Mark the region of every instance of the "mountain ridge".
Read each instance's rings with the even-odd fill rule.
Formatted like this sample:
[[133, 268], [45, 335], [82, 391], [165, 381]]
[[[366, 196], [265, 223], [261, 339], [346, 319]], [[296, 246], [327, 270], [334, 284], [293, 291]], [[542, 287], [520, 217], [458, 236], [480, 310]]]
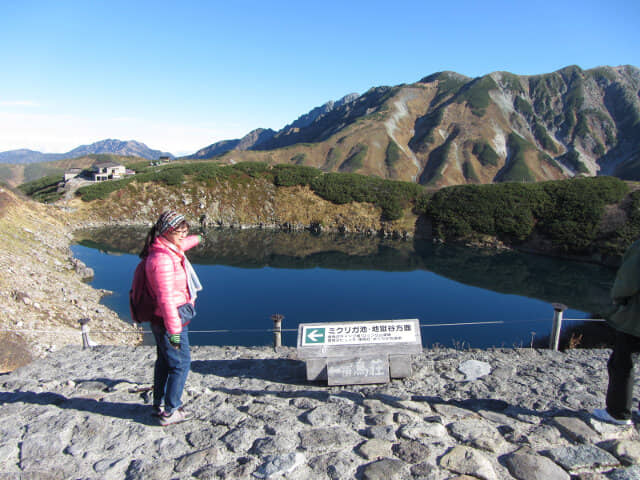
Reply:
[[598, 67], [587, 71], [572, 65], [548, 74], [520, 76], [507, 72], [494, 72], [474, 79], [452, 72], [436, 72], [413, 84], [372, 88], [352, 101], [333, 109], [302, 128], [283, 128], [269, 140], [244, 151], [227, 152], [218, 157], [221, 162], [259, 161], [308, 165], [327, 171], [344, 171], [417, 182], [437, 188], [453, 184], [551, 180], [583, 175], [609, 174], [632, 180], [640, 178], [640, 68], [627, 65], [616, 67]]
[[77, 147], [65, 153], [44, 153], [37, 151], [26, 149], [20, 149], [0, 152], [0, 163], [15, 164], [21, 164], [54, 161], [80, 157], [92, 154], [111, 154], [123, 156], [135, 156], [151, 160], [155, 160], [162, 156], [167, 156], [171, 158], [176, 158], [170, 153], [151, 149], [143, 143], [134, 140], [124, 141], [113, 139], [105, 139], [91, 144], [83, 145]]
[[351, 94], [313, 109], [278, 131], [259, 127], [241, 138], [217, 142], [181, 159], [192, 160], [215, 158], [223, 163], [252, 161], [313, 166], [327, 172], [353, 172], [385, 178], [417, 182], [435, 188], [454, 184], [552, 180], [584, 175], [608, 174], [629, 180], [640, 180], [640, 69], [630, 65], [614, 67], [605, 66], [584, 70], [573, 64], [548, 74], [522, 75], [498, 71], [474, 79], [451, 71], [436, 72], [410, 84], [373, 87], [361, 95]]

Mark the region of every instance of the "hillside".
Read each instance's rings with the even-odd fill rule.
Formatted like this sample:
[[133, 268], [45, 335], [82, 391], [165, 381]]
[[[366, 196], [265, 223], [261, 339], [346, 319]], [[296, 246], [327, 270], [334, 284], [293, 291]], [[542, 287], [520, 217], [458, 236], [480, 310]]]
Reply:
[[433, 74], [413, 84], [373, 88], [359, 96], [348, 96], [345, 101], [301, 118], [304, 122], [295, 122], [272, 135], [241, 147], [239, 140], [210, 150], [204, 149], [193, 158], [206, 158], [207, 153], [224, 162], [259, 161], [313, 166], [326, 171], [354, 172], [416, 182], [435, 187], [457, 184], [552, 180], [581, 175], [609, 174], [628, 179], [640, 179], [640, 69], [632, 66], [604, 67], [584, 71], [574, 65], [549, 74], [529, 76], [520, 76], [505, 72], [496, 72], [474, 79], [451, 72]]
[[[0, 277], [0, 340], [3, 346], [0, 350], [0, 373], [29, 362], [32, 357], [36, 357], [70, 344], [82, 344], [78, 320], [90, 317], [92, 330], [101, 343], [112, 344], [132, 344], [141, 339], [131, 325], [125, 324], [114, 312], [98, 303], [107, 292], [96, 290], [83, 281], [83, 276], [89, 274], [84, 265], [73, 258], [69, 249], [71, 237], [67, 213], [59, 207], [43, 205], [21, 197], [8, 189], [0, 187], [0, 241], [3, 247], [0, 253], [0, 267], [3, 273]], [[101, 331], [111, 332], [106, 334], [96, 333]]]
[[76, 193], [79, 197], [58, 202], [74, 212], [73, 219], [80, 226], [95, 223], [151, 224], [164, 209], [171, 208], [185, 212], [191, 223], [203, 227], [262, 228], [388, 235], [398, 238], [420, 237], [439, 242], [454, 242], [481, 246], [517, 248], [534, 252], [615, 265], [628, 246], [640, 235], [640, 191], [637, 183], [623, 181], [611, 176], [588, 177], [531, 183], [508, 182], [488, 185], [458, 185], [433, 191], [411, 182], [402, 182], [349, 173], [326, 173], [310, 167], [259, 163], [242, 163], [224, 166], [214, 162], [197, 161], [149, 168], [137, 175], [125, 179], [81, 187]]
[[95, 163], [101, 161], [110, 161], [118, 163], [131, 163], [140, 162], [142, 158], [108, 154], [90, 154], [61, 160], [23, 164], [0, 164], [0, 179], [9, 186], [13, 187], [48, 176], [59, 176], [61, 181], [64, 172], [72, 168], [77, 168], [86, 169], [90, 167]]

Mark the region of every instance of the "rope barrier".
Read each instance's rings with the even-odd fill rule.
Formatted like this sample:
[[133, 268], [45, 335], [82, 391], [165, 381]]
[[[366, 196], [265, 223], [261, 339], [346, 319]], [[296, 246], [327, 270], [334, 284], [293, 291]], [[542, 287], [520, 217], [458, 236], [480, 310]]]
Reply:
[[[534, 322], [548, 322], [548, 319], [538, 320], [495, 321], [467, 322], [436, 323], [434, 324], [420, 324], [421, 328], [437, 327], [458, 326], [487, 325], [525, 323]], [[226, 329], [204, 330], [190, 330], [189, 333], [272, 333], [276, 331], [287, 332], [297, 332], [299, 329], [287, 329], [283, 328], [279, 330], [271, 329]], [[60, 333], [60, 330], [40, 330], [18, 329], [0, 329], [0, 333]], [[95, 334], [148, 334], [153, 333], [149, 330], [127, 331], [105, 331], [89, 330]], [[606, 319], [593, 319], [583, 318], [572, 319], [566, 318], [562, 321], [604, 322]]]

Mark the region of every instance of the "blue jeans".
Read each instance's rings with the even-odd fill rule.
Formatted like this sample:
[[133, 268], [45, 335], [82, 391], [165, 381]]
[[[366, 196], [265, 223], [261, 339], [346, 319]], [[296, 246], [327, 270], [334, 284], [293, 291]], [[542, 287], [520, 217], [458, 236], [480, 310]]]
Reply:
[[616, 336], [614, 348], [609, 360], [608, 365], [609, 380], [606, 401], [607, 411], [614, 417], [618, 419], [630, 419], [632, 416], [632, 405], [634, 381], [634, 371], [633, 354], [640, 352], [640, 337], [636, 337], [616, 330]]
[[153, 403], [157, 408], [164, 402], [166, 412], [170, 414], [182, 405], [181, 399], [183, 391], [190, 368], [191, 359], [188, 332], [188, 328], [185, 324], [180, 335], [181, 341], [179, 349], [169, 343], [169, 335], [163, 324], [152, 323], [151, 328], [154, 334], [157, 347], [157, 357], [154, 369]]

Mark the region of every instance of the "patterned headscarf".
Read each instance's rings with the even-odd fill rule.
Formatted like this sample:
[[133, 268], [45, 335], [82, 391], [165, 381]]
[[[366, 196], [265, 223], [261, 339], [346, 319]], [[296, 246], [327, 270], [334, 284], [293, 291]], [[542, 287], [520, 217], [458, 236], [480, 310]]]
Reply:
[[170, 231], [174, 229], [183, 222], [185, 221], [185, 216], [174, 211], [166, 211], [161, 214], [156, 223], [156, 228], [157, 234], [161, 235], [168, 231]]

